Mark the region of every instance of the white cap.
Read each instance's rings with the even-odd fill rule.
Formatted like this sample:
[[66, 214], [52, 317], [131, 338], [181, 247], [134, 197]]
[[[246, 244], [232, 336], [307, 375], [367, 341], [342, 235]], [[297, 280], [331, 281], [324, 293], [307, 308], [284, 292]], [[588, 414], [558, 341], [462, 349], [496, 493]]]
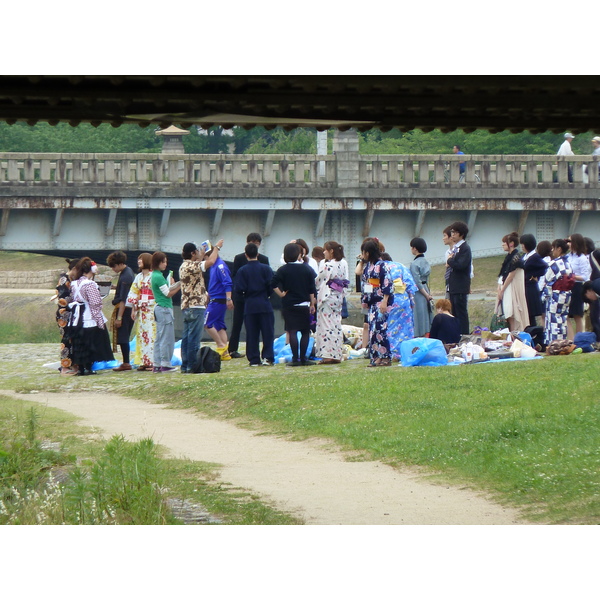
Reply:
[[596, 136], [592, 138], [592, 142], [593, 141], [600, 143], [600, 136]]
[[568, 132], [564, 134], [564, 138], [567, 139], [574, 139], [575, 136], [569, 132]]

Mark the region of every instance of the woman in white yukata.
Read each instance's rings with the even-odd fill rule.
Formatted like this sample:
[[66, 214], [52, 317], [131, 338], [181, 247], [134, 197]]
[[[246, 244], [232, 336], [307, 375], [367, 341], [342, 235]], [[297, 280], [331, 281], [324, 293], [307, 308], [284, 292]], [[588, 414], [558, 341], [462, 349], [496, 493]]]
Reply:
[[321, 263], [319, 273], [315, 281], [317, 289], [317, 307], [315, 355], [322, 360], [322, 364], [336, 364], [341, 362], [343, 345], [342, 317], [341, 313], [344, 298], [349, 284], [348, 265], [344, 257], [343, 246], [334, 241], [325, 242], [324, 249], [325, 260]]

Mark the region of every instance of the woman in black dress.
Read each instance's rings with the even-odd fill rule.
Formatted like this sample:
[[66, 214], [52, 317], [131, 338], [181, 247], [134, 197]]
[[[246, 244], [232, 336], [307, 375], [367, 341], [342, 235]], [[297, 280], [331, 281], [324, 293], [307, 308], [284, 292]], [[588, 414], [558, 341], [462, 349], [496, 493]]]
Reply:
[[525, 289], [525, 293], [529, 318], [529, 326], [537, 326], [537, 317], [544, 315], [544, 309], [541, 298], [541, 293], [538, 284], [540, 278], [544, 276], [548, 266], [546, 262], [536, 251], [536, 238], [531, 234], [525, 234], [520, 237], [520, 244], [525, 254], [522, 258], [524, 265]]

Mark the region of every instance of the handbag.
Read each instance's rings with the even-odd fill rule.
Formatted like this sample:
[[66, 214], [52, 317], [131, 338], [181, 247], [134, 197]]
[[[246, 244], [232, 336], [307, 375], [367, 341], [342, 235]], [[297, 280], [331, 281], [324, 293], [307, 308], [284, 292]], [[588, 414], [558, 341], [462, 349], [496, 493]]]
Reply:
[[503, 314], [494, 313], [491, 320], [490, 327], [490, 331], [494, 332], [499, 330], [508, 328], [508, 322]]

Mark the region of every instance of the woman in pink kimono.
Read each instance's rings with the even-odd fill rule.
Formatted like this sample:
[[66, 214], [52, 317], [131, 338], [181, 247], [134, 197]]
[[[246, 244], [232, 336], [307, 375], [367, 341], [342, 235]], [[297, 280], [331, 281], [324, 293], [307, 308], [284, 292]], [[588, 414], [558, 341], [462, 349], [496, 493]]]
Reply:
[[341, 362], [343, 345], [342, 318], [341, 314], [343, 301], [349, 284], [348, 273], [348, 265], [344, 257], [343, 246], [334, 241], [329, 241], [324, 246], [324, 259], [315, 282], [317, 289], [317, 307], [315, 355], [321, 359], [323, 364], [336, 364]]

